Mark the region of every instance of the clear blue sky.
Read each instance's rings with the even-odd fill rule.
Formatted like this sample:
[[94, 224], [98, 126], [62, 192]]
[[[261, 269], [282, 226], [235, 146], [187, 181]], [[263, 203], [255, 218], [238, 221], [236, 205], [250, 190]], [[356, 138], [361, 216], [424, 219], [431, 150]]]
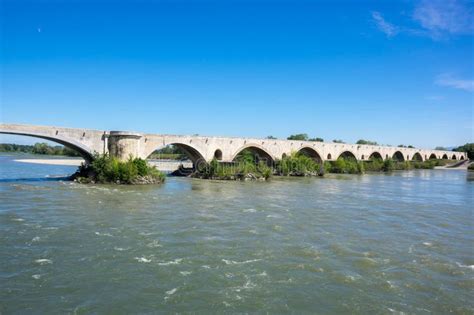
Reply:
[[1, 105], [0, 120], [4, 122], [163, 133], [264, 137], [270, 135], [283, 138], [293, 133], [304, 133], [330, 141], [337, 138], [352, 143], [361, 138], [394, 145], [409, 144], [421, 147], [450, 146], [473, 142], [474, 64], [473, 17], [474, 5], [472, 1], [252, 1], [45, 1], [1, 0]]

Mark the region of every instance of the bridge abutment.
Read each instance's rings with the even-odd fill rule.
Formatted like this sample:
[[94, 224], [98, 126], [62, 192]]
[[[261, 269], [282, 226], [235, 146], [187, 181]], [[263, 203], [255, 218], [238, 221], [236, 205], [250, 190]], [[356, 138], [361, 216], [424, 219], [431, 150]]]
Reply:
[[142, 134], [130, 132], [118, 131], [111, 131], [108, 136], [108, 151], [111, 157], [115, 157], [121, 160], [126, 160], [131, 157], [133, 158], [140, 157], [141, 154], [140, 141], [143, 136]]

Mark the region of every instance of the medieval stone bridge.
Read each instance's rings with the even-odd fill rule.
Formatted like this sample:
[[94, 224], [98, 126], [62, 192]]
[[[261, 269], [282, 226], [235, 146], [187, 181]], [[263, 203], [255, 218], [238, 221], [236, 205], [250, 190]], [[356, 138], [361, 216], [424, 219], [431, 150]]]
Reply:
[[89, 162], [95, 153], [103, 154], [108, 153], [121, 159], [126, 159], [131, 155], [135, 157], [146, 158], [153, 152], [168, 145], [174, 145], [183, 150], [194, 163], [201, 162], [209, 162], [214, 158], [224, 162], [232, 162], [240, 152], [246, 149], [269, 161], [275, 161], [294, 152], [301, 152], [319, 161], [336, 160], [340, 157], [352, 157], [358, 160], [369, 160], [373, 158], [386, 159], [390, 158], [401, 161], [414, 160], [424, 161], [430, 159], [448, 159], [463, 160], [467, 158], [466, 153], [458, 152], [372, 145], [347, 144], [303, 141], [244, 138], [192, 136], [150, 134], [142, 134], [133, 132], [115, 131], [101, 131], [97, 130], [15, 124], [1, 124], [0, 125], [0, 133], [36, 137], [56, 142], [76, 150]]

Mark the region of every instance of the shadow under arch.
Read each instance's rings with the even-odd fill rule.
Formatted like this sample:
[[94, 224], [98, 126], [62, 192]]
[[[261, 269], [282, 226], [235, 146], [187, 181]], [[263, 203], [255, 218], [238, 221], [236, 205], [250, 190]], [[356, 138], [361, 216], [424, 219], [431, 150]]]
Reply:
[[311, 158], [316, 162], [320, 164], [322, 163], [322, 159], [320, 154], [314, 149], [310, 147], [304, 147], [297, 151], [298, 154], [302, 154]]
[[433, 153], [429, 156], [429, 160], [433, 160], [437, 159], [437, 156]]
[[442, 157], [442, 159], [449, 159], [447, 154], [444, 154]]
[[369, 160], [383, 160], [383, 158], [381, 154], [379, 152], [375, 151], [371, 153], [369, 157]]
[[422, 155], [421, 154], [417, 152], [418, 153], [416, 153], [412, 156], [412, 160], [415, 161], [421, 161], [419, 162], [423, 161]]
[[404, 162], [405, 160], [404, 156], [403, 155], [400, 151], [396, 151], [392, 156], [392, 159], [399, 162]]
[[192, 161], [194, 168], [198, 163], [200, 164], [205, 163], [207, 164], [204, 158], [203, 154], [202, 154], [195, 148], [187, 144], [176, 142], [172, 143], [169, 143], [165, 145], [161, 145], [159, 146], [150, 153], [147, 157], [147, 159], [156, 151], [171, 145], [176, 147], [180, 149], [188, 159]]
[[6, 134], [13, 135], [24, 136], [42, 139], [57, 143], [62, 145], [75, 151], [88, 163], [92, 161], [94, 152], [89, 148], [78, 142], [74, 140], [66, 138], [59, 136], [53, 137], [45, 135], [39, 133], [17, 132], [10, 131], [6, 132], [4, 131], [0, 131], [0, 134]]
[[354, 153], [350, 151], [345, 151], [343, 152], [339, 155], [337, 159], [343, 158], [344, 159], [352, 159], [357, 160], [357, 159]]
[[235, 161], [239, 155], [243, 152], [247, 150], [251, 152], [254, 157], [256, 161], [256, 162], [265, 161], [267, 165], [271, 165], [275, 162], [273, 156], [260, 146], [255, 144], [248, 144], [238, 149], [232, 158], [232, 161]]
[[457, 158], [455, 154], [453, 154], [451, 159], [456, 160], [457, 160]]

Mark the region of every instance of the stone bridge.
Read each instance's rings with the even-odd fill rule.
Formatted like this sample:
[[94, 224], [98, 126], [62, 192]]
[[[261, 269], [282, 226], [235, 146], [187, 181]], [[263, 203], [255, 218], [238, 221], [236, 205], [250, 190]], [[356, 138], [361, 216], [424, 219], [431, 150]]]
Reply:
[[36, 137], [59, 143], [67, 147], [77, 150], [86, 161], [90, 161], [95, 153], [103, 154], [108, 153], [121, 159], [127, 159], [130, 155], [134, 157], [146, 158], [153, 152], [168, 145], [175, 145], [184, 151], [194, 164], [208, 162], [215, 158], [223, 162], [232, 162], [240, 152], [246, 149], [269, 161], [275, 161], [294, 152], [301, 152], [319, 161], [336, 160], [340, 157], [352, 157], [358, 160], [369, 160], [373, 158], [386, 159], [390, 158], [401, 161], [414, 160], [422, 161], [430, 159], [448, 159], [463, 160], [467, 158], [466, 153], [460, 152], [372, 145], [347, 144], [318, 142], [271, 139], [219, 137], [148, 134], [120, 131], [101, 131], [97, 130], [15, 124], [2, 124], [0, 126], [0, 133]]

